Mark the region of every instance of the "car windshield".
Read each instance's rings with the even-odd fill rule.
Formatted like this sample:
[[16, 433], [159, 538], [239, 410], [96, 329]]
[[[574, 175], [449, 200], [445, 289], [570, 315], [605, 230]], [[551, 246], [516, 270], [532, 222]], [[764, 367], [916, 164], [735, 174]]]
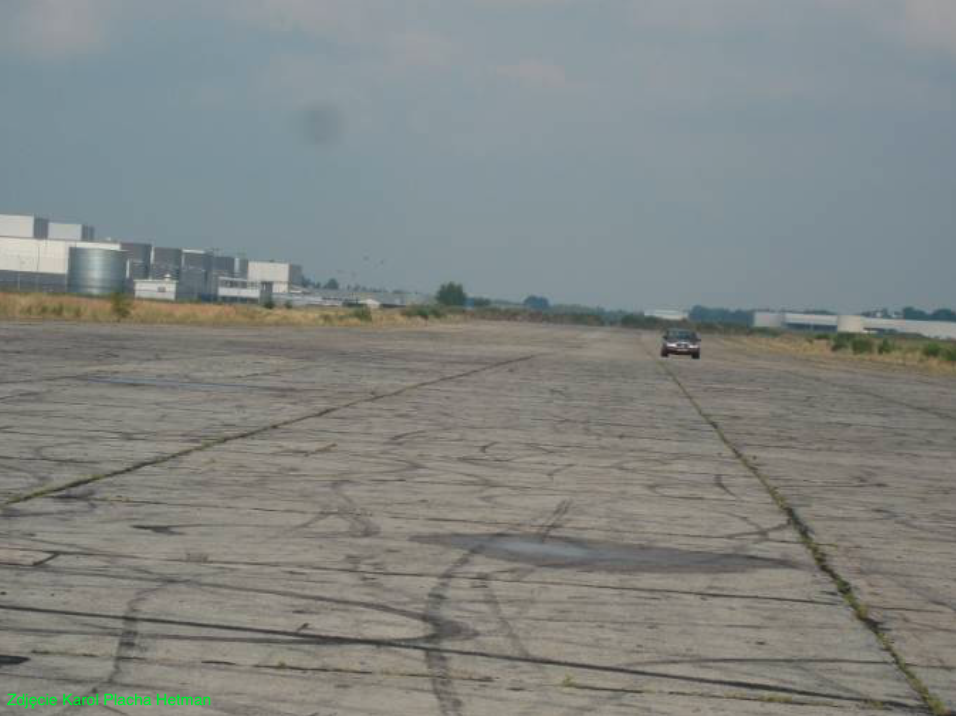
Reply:
[[670, 340], [678, 340], [693, 341], [697, 340], [696, 334], [690, 331], [682, 330], [671, 330], [666, 334], [666, 338]]

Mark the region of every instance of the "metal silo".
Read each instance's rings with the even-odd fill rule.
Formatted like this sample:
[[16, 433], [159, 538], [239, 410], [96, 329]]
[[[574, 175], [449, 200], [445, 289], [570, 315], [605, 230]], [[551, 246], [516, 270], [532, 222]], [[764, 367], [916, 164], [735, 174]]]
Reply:
[[189, 293], [193, 293], [200, 297], [208, 295], [208, 275], [213, 263], [213, 257], [211, 253], [201, 250], [183, 249], [182, 254], [182, 268], [180, 276], [180, 282]]
[[125, 289], [128, 254], [124, 250], [73, 246], [69, 249], [68, 292], [92, 295], [106, 295]]
[[129, 254], [129, 265], [128, 278], [132, 280], [149, 278], [152, 249], [152, 245], [147, 243], [129, 242], [121, 242], [120, 247]]
[[168, 275], [174, 279], [178, 279], [181, 273], [182, 259], [182, 250], [177, 248], [154, 247], [153, 250], [149, 273], [149, 277], [153, 279], [163, 279]]

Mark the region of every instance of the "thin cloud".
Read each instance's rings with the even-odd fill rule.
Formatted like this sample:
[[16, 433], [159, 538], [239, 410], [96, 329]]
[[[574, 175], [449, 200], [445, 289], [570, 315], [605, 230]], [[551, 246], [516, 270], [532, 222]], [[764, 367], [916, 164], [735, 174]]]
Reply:
[[26, 56], [47, 60], [55, 60], [93, 53], [104, 49], [110, 36], [110, 29], [119, 8], [117, 0], [70, 0], [66, 2], [58, 0], [6, 0], [0, 7], [0, 44]]
[[956, 0], [630, 0], [629, 13], [634, 26], [644, 29], [673, 31], [696, 35], [718, 35], [743, 29], [765, 32], [767, 28], [793, 27], [811, 17], [839, 19], [850, 19], [852, 24], [869, 29], [891, 42], [902, 43], [914, 48], [944, 51], [956, 55]]
[[956, 56], [956, 2], [952, 0], [906, 0], [904, 12], [907, 37], [911, 44], [921, 47], [946, 51]]
[[[227, 14], [253, 27], [279, 32], [297, 33], [334, 39], [343, 42], [354, 43], [382, 37], [387, 31], [395, 14], [387, 11], [387, 7], [375, 0], [230, 0], [225, 9]], [[409, 4], [414, 4], [415, 0], [408, 0]]]
[[456, 53], [457, 49], [453, 42], [442, 36], [431, 32], [415, 31], [408, 31], [394, 34], [390, 37], [387, 43], [393, 64], [402, 67], [441, 67], [449, 65]]
[[528, 86], [546, 89], [559, 89], [565, 87], [569, 84], [565, 71], [557, 65], [537, 59], [525, 59], [513, 65], [500, 66], [496, 69], [498, 75], [518, 82]]

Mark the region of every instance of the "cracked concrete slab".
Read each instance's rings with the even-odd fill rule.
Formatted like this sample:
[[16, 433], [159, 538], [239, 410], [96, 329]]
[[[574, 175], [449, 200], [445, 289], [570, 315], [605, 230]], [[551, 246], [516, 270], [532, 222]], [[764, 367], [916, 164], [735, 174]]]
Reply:
[[[956, 387], [942, 379], [835, 369], [746, 352], [727, 342], [708, 343], [704, 361], [670, 361], [667, 366], [725, 436], [719, 435], [653, 355], [654, 335], [603, 329], [476, 324], [396, 330], [330, 329], [316, 331], [9, 324], [0, 326], [1, 349], [21, 359], [3, 361], [0, 442], [3, 500], [0, 566], [1, 672], [10, 692], [93, 695], [174, 693], [210, 699], [207, 705], [176, 707], [186, 713], [367, 714], [860, 714], [925, 712], [925, 705], [885, 648], [853, 612], [729, 440], [792, 502], [919, 678], [951, 706], [953, 694], [952, 472], [956, 438], [942, 414], [956, 411]], [[83, 713], [155, 713], [155, 707], [98, 704]]]

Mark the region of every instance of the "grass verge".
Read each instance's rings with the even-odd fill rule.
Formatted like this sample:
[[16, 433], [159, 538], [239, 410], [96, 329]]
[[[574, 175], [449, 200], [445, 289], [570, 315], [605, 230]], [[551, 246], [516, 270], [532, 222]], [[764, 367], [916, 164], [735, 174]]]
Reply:
[[915, 369], [940, 374], [956, 375], [956, 342], [936, 340], [912, 336], [888, 336], [880, 337], [852, 334], [812, 334], [785, 333], [772, 335], [730, 336], [724, 337], [751, 349], [764, 350], [810, 358], [828, 359], [842, 362]]
[[386, 326], [423, 325], [430, 320], [455, 318], [455, 314], [417, 312], [406, 310], [371, 310], [364, 306], [357, 309], [332, 307], [313, 307], [291, 310], [250, 305], [151, 301], [133, 299], [127, 296], [102, 298], [57, 294], [31, 293], [0, 293], [0, 320], [51, 321], [70, 321], [96, 323], [126, 322], [140, 324], [166, 324], [208, 326], [282, 326], [297, 327], [346, 326]]

